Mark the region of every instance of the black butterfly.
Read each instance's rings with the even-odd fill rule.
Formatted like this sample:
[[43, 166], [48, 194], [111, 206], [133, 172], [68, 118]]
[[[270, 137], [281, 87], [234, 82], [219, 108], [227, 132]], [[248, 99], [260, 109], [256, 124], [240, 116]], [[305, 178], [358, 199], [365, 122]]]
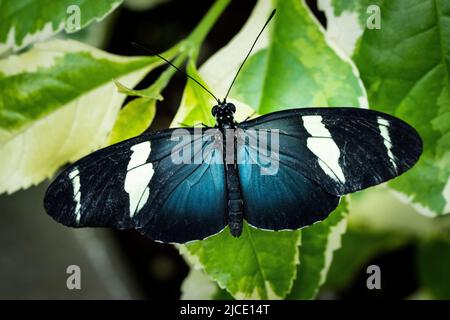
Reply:
[[155, 240], [182, 243], [211, 236], [229, 225], [231, 234], [238, 237], [241, 233], [244, 219], [254, 227], [271, 230], [297, 229], [325, 219], [338, 204], [341, 196], [381, 183], [402, 174], [416, 163], [422, 151], [422, 141], [414, 128], [397, 118], [383, 113], [357, 108], [319, 108], [293, 109], [273, 113], [240, 123], [234, 121], [235, 106], [224, 99], [211, 109], [217, 124], [212, 128], [179, 128], [144, 134], [97, 151], [78, 161], [62, 172], [48, 188], [44, 202], [45, 210], [56, 220], [71, 227], [114, 227], [119, 229], [134, 228]]

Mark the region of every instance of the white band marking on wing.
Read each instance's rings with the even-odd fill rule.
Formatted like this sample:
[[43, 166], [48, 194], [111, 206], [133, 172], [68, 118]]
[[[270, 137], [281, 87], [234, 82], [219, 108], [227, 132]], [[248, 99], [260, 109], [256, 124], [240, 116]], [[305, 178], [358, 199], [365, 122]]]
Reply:
[[75, 209], [76, 221], [77, 225], [80, 221], [81, 215], [81, 189], [80, 191], [81, 186], [80, 181], [79, 172], [78, 168], [75, 167], [69, 174], [69, 178], [70, 178], [72, 182], [73, 192], [73, 198], [76, 205]]
[[[343, 171], [339, 164], [340, 151], [339, 148], [332, 138], [329, 131], [322, 122], [322, 117], [318, 115], [314, 115], [312, 116], [303, 116], [302, 118], [304, 126], [308, 133], [312, 136], [307, 139], [307, 146], [319, 159], [319, 164], [323, 171], [334, 180], [344, 184], [346, 180]], [[330, 139], [323, 139], [328, 138]]]
[[130, 219], [143, 208], [149, 197], [149, 184], [154, 172], [152, 163], [146, 163], [151, 151], [150, 140], [130, 147], [133, 152], [127, 167], [128, 172], [125, 178], [124, 189], [129, 194], [130, 202]]
[[387, 150], [387, 154], [395, 170], [397, 170], [397, 166], [395, 162], [395, 158], [392, 152], [392, 143], [390, 138], [389, 129], [389, 123], [387, 120], [377, 116], [377, 120], [379, 128], [381, 135], [384, 140], [384, 144]]

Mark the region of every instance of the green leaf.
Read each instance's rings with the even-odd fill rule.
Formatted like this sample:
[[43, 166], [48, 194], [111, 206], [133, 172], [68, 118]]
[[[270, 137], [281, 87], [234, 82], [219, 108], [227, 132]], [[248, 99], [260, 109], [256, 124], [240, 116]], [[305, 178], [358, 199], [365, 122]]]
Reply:
[[[94, 21], [100, 21], [118, 6], [123, 0], [99, 0], [95, 1], [77, 0], [36, 0], [32, 1], [26, 0], [4, 0], [0, 2], [0, 53], [12, 48], [15, 50], [22, 48], [36, 41], [43, 40], [59, 32], [64, 29], [68, 32], [75, 32], [85, 27]], [[73, 22], [78, 9], [75, 6], [79, 7], [80, 27], [72, 29]]]
[[[135, 96], [149, 99], [154, 100], [163, 100], [163, 97], [161, 96], [161, 92], [166, 86], [177, 69], [170, 67], [169, 65], [166, 70], [158, 77], [158, 79], [147, 88], [143, 89], [131, 89], [122, 84], [118, 81], [114, 81], [120, 93], [123, 93], [129, 96]], [[183, 47], [183, 43], [190, 40], [184, 40], [171, 48], [162, 54], [166, 59], [173, 59], [179, 52]], [[173, 63], [179, 67], [182, 62], [186, 59], [186, 54], [180, 54]], [[153, 56], [150, 58], [154, 61], [155, 65], [159, 65], [164, 64], [164, 60], [157, 56]]]
[[288, 297], [290, 299], [314, 299], [320, 287], [325, 281], [333, 258], [333, 254], [341, 245], [341, 236], [346, 232], [346, 226], [347, 204], [344, 198], [338, 208], [326, 219], [302, 230], [300, 252], [300, 264], [298, 265], [297, 278]]
[[219, 288], [216, 282], [215, 282], [202, 271], [192, 266], [188, 276], [184, 280], [181, 287], [181, 300], [232, 300], [234, 299], [226, 290]]
[[[217, 103], [212, 96], [208, 94], [205, 90], [192, 80], [188, 78], [187, 82], [180, 105], [171, 125], [173, 127], [177, 127], [181, 125], [187, 125], [194, 126], [202, 123], [211, 126], [215, 126], [215, 120], [211, 113], [212, 107]], [[235, 114], [235, 119], [238, 121], [242, 121], [248, 117], [252, 116], [253, 117], [257, 115], [252, 109], [245, 105], [239, 105]], [[210, 88], [198, 72], [192, 59], [190, 59], [187, 65], [187, 71], [189, 75], [193, 77], [203, 85], [208, 88]]]
[[[357, 22], [361, 28], [365, 28], [367, 23], [368, 18], [372, 15], [372, 11], [368, 10], [369, 6], [374, 5], [380, 5], [383, 0], [358, 0], [354, 1], [342, 0], [318, 0], [324, 4], [328, 3], [328, 5], [332, 6], [333, 12], [334, 17], [341, 17], [346, 14], [350, 14], [354, 13], [356, 16]], [[327, 17], [328, 20], [328, 14]]]
[[254, 228], [245, 223], [243, 233], [238, 239], [231, 236], [228, 227], [217, 235], [202, 241], [196, 241], [186, 245], [187, 252], [196, 257], [191, 259], [198, 262], [208, 275], [229, 292], [237, 299], [277, 299], [284, 298], [289, 291], [296, 273], [296, 265], [298, 261], [298, 247], [300, 239], [300, 231], [282, 231], [278, 232], [264, 231]]
[[151, 58], [127, 58], [109, 54], [102, 51], [74, 41], [57, 40], [37, 45], [31, 50], [20, 55], [14, 55], [0, 61], [0, 155], [0, 193], [6, 192], [10, 193], [37, 183], [50, 176], [64, 163], [75, 160], [104, 144], [113, 124], [125, 96], [117, 92], [113, 79], [117, 79], [128, 86], [135, 86], [153, 66]]
[[419, 273], [420, 279], [427, 293], [429, 293], [434, 299], [450, 299], [450, 285], [449, 281], [450, 259], [450, 240], [447, 234], [447, 238], [437, 238], [424, 241], [419, 245], [418, 258]]
[[380, 30], [365, 30], [354, 56], [367, 90], [371, 108], [394, 115], [406, 121], [416, 128], [424, 141], [424, 151], [417, 165], [403, 176], [390, 182], [389, 186], [408, 196], [414, 203], [423, 207], [420, 211], [430, 216], [440, 215], [450, 212], [450, 87], [449, 79], [450, 67], [450, 2], [442, 0], [424, 0], [403, 1], [394, 0], [381, 2], [382, 24]]
[[[213, 97], [208, 94], [205, 90], [192, 80], [188, 78], [180, 106], [172, 122], [172, 126], [188, 125], [193, 126], [203, 122], [205, 124], [212, 127], [215, 123], [215, 120], [211, 113], [212, 106], [216, 104], [216, 102]], [[190, 59], [187, 65], [187, 73], [205, 86], [207, 87], [206, 83], [203, 81], [196, 68], [194, 60]]]
[[136, 136], [142, 133], [151, 125], [156, 113], [156, 99], [140, 98], [136, 98], [119, 111], [118, 117], [110, 134], [108, 144], [113, 144]]
[[[181, 300], [233, 300], [233, 297], [225, 290], [218, 287], [217, 283], [210, 278], [206, 273], [197, 268], [200, 267], [198, 260], [193, 262], [197, 262], [197, 266], [191, 264], [191, 263], [187, 258], [185, 263], [190, 264], [191, 269], [189, 273], [182, 283], [181, 288]], [[180, 246], [180, 251], [189, 256], [184, 247]], [[195, 258], [192, 260], [196, 260]]]
[[348, 56], [352, 55], [357, 41], [363, 33], [363, 29], [365, 26], [368, 16], [366, 12], [368, 5], [375, 4], [380, 0], [327, 0], [318, 0], [318, 9], [324, 12], [326, 17], [326, 35], [330, 42], [334, 43]]
[[225, 290], [218, 287], [216, 292], [213, 296], [212, 299], [215, 300], [235, 300], [232, 295], [231, 295]]
[[188, 275], [184, 280], [181, 286], [181, 300], [211, 300], [218, 291], [218, 288], [215, 282], [213, 281], [206, 275], [200, 270], [196, 269], [192, 266]]

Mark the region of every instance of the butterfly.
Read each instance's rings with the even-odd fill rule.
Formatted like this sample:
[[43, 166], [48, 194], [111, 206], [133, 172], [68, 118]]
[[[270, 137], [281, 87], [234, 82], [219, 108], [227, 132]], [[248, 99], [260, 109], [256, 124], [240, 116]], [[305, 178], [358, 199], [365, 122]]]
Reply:
[[[237, 237], [241, 234], [244, 221], [257, 228], [269, 230], [295, 230], [325, 219], [337, 207], [342, 196], [376, 185], [401, 175], [417, 162], [422, 151], [422, 140], [414, 128], [400, 119], [384, 113], [360, 108], [310, 108], [290, 109], [272, 113], [238, 123], [234, 119], [236, 105], [225, 100], [227, 96], [210, 110], [216, 121], [215, 127], [172, 128], [156, 132], [149, 132], [94, 152], [69, 166], [50, 185], [45, 195], [44, 206], [48, 214], [63, 225], [74, 227], [111, 227], [119, 229], [133, 228], [156, 241], [178, 243], [204, 239], [219, 232], [228, 226], [232, 235]], [[257, 37], [254, 44], [275, 12], [273, 12]], [[214, 96], [209, 90], [193, 78], [187, 75]]]

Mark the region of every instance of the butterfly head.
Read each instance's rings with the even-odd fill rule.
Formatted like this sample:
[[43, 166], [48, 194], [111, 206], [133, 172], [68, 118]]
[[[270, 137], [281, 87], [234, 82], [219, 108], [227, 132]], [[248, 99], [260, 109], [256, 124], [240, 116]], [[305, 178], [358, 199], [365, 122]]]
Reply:
[[224, 126], [232, 126], [234, 123], [234, 113], [236, 112], [236, 108], [234, 104], [225, 102], [223, 102], [216, 105], [214, 106], [211, 111], [216, 120], [219, 127]]

